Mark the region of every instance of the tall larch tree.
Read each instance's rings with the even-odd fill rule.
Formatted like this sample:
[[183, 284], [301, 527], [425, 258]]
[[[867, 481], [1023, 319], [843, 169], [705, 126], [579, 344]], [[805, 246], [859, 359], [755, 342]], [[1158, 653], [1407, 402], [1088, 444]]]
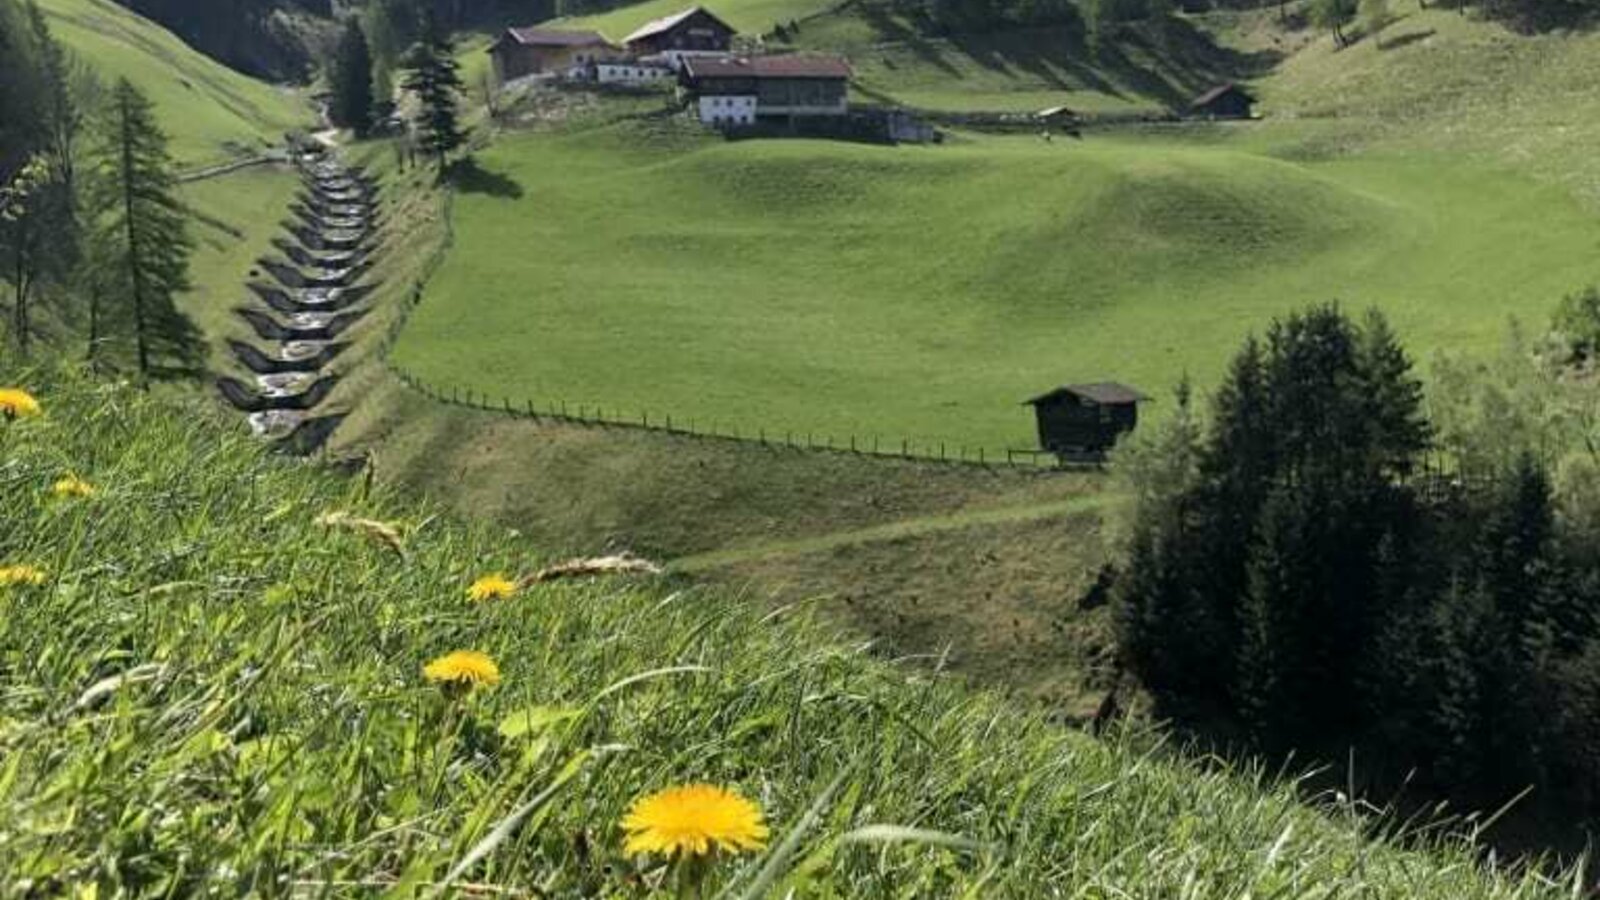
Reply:
[[94, 155], [89, 207], [94, 225], [94, 256], [99, 275], [92, 312], [91, 356], [98, 354], [97, 342], [125, 328], [132, 336], [137, 367], [142, 379], [191, 374], [199, 368], [202, 344], [196, 327], [175, 305], [175, 296], [189, 287], [188, 262], [192, 244], [185, 227], [185, 210], [175, 194], [175, 181], [164, 135], [155, 120], [151, 102], [125, 78], [113, 87], [105, 114], [106, 132]]

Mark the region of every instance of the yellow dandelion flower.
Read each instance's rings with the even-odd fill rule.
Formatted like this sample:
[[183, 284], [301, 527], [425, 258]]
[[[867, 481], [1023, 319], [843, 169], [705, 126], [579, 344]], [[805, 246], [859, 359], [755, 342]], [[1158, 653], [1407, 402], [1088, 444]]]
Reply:
[[46, 579], [46, 574], [41, 568], [23, 564], [0, 567], [0, 587], [23, 586], [21, 585], [35, 586], [42, 585]]
[[423, 673], [426, 680], [443, 685], [463, 687], [467, 689], [496, 686], [500, 680], [500, 671], [492, 658], [482, 652], [469, 650], [462, 650], [452, 652], [436, 659], [424, 666]]
[[93, 496], [96, 492], [96, 488], [90, 483], [75, 475], [69, 475], [57, 480], [52, 486], [51, 491], [57, 498], [85, 498]]
[[0, 416], [12, 420], [40, 415], [43, 411], [37, 400], [25, 390], [14, 388], [0, 388]]
[[466, 591], [470, 600], [479, 602], [497, 599], [508, 599], [516, 593], [518, 588], [517, 584], [501, 573], [494, 573], [477, 578]]
[[718, 849], [736, 853], [757, 850], [765, 846], [769, 833], [760, 810], [754, 803], [735, 792], [709, 784], [691, 784], [670, 788], [636, 800], [621, 824], [627, 834], [625, 853], [632, 855], [655, 853], [684, 856], [704, 856]]

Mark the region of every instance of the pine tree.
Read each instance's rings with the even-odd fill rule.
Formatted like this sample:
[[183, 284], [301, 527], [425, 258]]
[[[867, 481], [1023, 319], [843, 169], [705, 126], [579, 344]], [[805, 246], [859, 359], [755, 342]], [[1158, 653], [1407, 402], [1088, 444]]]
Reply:
[[459, 127], [457, 97], [464, 86], [460, 78], [452, 41], [433, 16], [427, 15], [421, 40], [408, 53], [405, 64], [408, 71], [401, 86], [416, 97], [421, 107], [414, 126], [418, 136], [418, 146], [426, 153], [434, 157], [442, 175], [448, 154], [464, 144], [465, 136]]
[[372, 130], [374, 101], [373, 87], [374, 81], [372, 54], [364, 32], [358, 20], [352, 17], [345, 24], [330, 73], [332, 96], [329, 112], [334, 124], [352, 129], [359, 138]]
[[142, 379], [192, 373], [200, 366], [202, 344], [196, 327], [175, 307], [174, 296], [188, 287], [188, 256], [192, 245], [185, 229], [185, 212], [175, 193], [175, 182], [163, 132], [157, 126], [150, 101], [125, 78], [115, 85], [106, 110], [107, 132], [92, 160], [94, 181], [90, 203], [99, 280], [93, 289], [96, 300], [92, 311], [91, 356], [99, 354], [98, 340], [109, 337], [101, 323], [116, 329], [125, 324], [132, 332], [137, 367]]

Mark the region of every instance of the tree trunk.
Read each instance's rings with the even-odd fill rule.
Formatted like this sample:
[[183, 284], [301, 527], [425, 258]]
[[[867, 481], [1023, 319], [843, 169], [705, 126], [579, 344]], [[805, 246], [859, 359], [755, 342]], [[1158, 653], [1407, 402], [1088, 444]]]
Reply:
[[101, 291], [97, 285], [90, 289], [89, 324], [87, 358], [91, 371], [98, 373], [100, 334], [100, 311]]
[[121, 109], [120, 133], [122, 157], [122, 187], [126, 225], [127, 253], [126, 261], [134, 307], [135, 331], [138, 365], [143, 385], [148, 389], [150, 366], [144, 304], [143, 268], [139, 258], [138, 232], [135, 224], [133, 170], [133, 136], [131, 132], [131, 112], [124, 103]]

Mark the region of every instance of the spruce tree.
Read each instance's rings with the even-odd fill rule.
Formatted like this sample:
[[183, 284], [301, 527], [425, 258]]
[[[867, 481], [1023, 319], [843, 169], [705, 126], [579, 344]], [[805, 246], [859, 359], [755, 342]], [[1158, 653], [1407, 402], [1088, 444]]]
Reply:
[[373, 61], [368, 41], [358, 20], [353, 17], [346, 21], [330, 73], [332, 95], [329, 111], [333, 124], [351, 129], [360, 138], [371, 131], [375, 106], [373, 90]]
[[[96, 304], [91, 342], [112, 336], [102, 332], [102, 322], [111, 330], [131, 332], [137, 368], [142, 379], [193, 373], [200, 365], [203, 344], [193, 323], [176, 308], [174, 296], [188, 288], [188, 257], [192, 245], [185, 229], [186, 212], [175, 194], [175, 182], [163, 132], [157, 127], [151, 102], [125, 78], [113, 88], [105, 115], [107, 130], [93, 157], [91, 204], [98, 282], [93, 288]], [[91, 343], [91, 355], [98, 354], [99, 347]]]
[[407, 72], [401, 86], [415, 96], [420, 105], [420, 110], [413, 124], [420, 148], [435, 159], [442, 175], [448, 154], [465, 143], [465, 135], [459, 127], [457, 97], [463, 86], [454, 57], [453, 44], [448, 34], [431, 14], [426, 16], [422, 37], [407, 55], [405, 63]]

